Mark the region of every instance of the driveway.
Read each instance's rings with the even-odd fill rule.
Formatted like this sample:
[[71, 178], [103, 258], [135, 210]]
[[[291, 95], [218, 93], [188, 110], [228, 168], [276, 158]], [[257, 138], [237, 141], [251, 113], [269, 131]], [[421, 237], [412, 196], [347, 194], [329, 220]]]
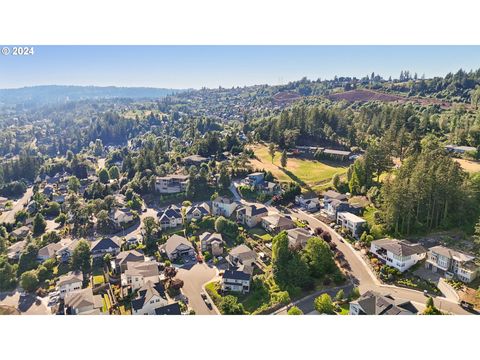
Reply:
[[201, 315], [216, 315], [216, 313], [213, 309], [209, 309], [202, 298], [201, 293], [203, 290], [203, 285], [214, 279], [217, 275], [217, 271], [215, 267], [202, 263], [197, 263], [191, 267], [179, 269], [176, 277], [184, 281], [184, 285], [182, 291], [188, 299], [188, 305], [195, 310], [195, 313]]
[[19, 290], [12, 292], [0, 292], [0, 304], [5, 305], [16, 308], [21, 314], [34, 315], [52, 315], [51, 310], [45, 305], [45, 301], [41, 300], [37, 301], [37, 297], [35, 295], [29, 294], [21, 298]]

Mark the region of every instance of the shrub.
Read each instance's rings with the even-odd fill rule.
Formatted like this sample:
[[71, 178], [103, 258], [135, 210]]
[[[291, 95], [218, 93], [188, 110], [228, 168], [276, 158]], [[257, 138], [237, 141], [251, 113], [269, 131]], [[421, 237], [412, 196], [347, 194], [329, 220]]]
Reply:
[[304, 314], [302, 310], [301, 310], [297, 307], [296, 306], [292, 306], [288, 311], [287, 314], [290, 315], [302, 315]]

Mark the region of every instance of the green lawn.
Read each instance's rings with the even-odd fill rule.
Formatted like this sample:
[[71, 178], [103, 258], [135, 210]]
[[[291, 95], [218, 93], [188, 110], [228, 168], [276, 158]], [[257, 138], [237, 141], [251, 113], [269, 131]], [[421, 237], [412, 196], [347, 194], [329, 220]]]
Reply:
[[289, 158], [285, 170], [280, 165], [280, 160], [281, 154], [277, 151], [272, 165], [271, 157], [268, 153], [268, 148], [262, 144], [254, 148], [254, 153], [259, 160], [252, 160], [251, 162], [254, 167], [260, 169], [264, 169], [272, 172], [277, 179], [282, 182], [296, 182], [301, 186], [309, 190], [320, 190], [331, 181], [333, 175], [338, 173], [340, 175], [345, 174], [347, 170], [347, 164], [338, 162], [321, 161], [299, 158]]
[[95, 285], [99, 285], [104, 283], [105, 281], [104, 276], [102, 275], [95, 275], [97, 276], [93, 276], [93, 284]]
[[344, 304], [340, 305], [340, 311], [336, 313], [339, 315], [349, 315], [349, 304], [347, 303], [348, 304]]

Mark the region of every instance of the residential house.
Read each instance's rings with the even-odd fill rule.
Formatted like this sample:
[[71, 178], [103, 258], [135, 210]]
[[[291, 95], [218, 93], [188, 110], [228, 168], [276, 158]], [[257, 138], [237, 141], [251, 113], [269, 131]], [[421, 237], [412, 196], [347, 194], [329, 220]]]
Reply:
[[30, 228], [27, 226], [22, 226], [12, 231], [10, 234], [14, 239], [18, 240], [26, 238], [30, 232]]
[[203, 203], [198, 205], [193, 205], [186, 208], [185, 215], [185, 220], [189, 222], [193, 220], [200, 220], [205, 216], [210, 214], [210, 207], [207, 203]]
[[60, 298], [64, 299], [66, 295], [74, 291], [82, 289], [83, 281], [84, 279], [82, 271], [72, 271], [68, 273], [59, 277], [59, 279], [56, 285], [58, 290], [60, 294]]
[[227, 260], [232, 267], [236, 268], [242, 265], [246, 266], [253, 267], [257, 259], [257, 255], [255, 251], [251, 249], [245, 244], [241, 244], [232, 249], [231, 250], [228, 255]]
[[139, 289], [137, 295], [131, 302], [132, 315], [155, 315], [155, 310], [168, 305], [168, 301], [165, 294], [165, 290], [163, 285], [160, 281], [155, 283], [151, 281], [147, 281], [144, 286]]
[[[78, 245], [79, 239], [66, 238], [61, 241], [62, 246], [61, 248], [57, 250], [56, 254], [59, 261], [63, 263], [67, 262], [70, 258], [75, 248]], [[89, 246], [92, 243], [88, 242]]]
[[221, 283], [221, 287], [222, 291], [229, 291], [243, 293], [248, 293], [250, 289], [251, 281], [253, 270], [252, 266], [240, 265], [242, 266], [232, 268], [225, 270], [222, 276]]
[[132, 224], [135, 219], [135, 215], [128, 209], [125, 208], [121, 209], [115, 209], [110, 215], [110, 219], [114, 225], [117, 229], [121, 228], [125, 228]]
[[209, 159], [204, 157], [197, 154], [193, 155], [191, 155], [183, 158], [182, 160], [183, 162], [186, 166], [190, 166], [194, 165], [195, 166], [199, 166], [203, 163], [207, 163], [209, 160]]
[[314, 193], [306, 193], [308, 194], [303, 194], [295, 196], [295, 204], [299, 205], [302, 208], [308, 211], [316, 211], [320, 209], [320, 202], [318, 196]]
[[405, 271], [426, 257], [427, 250], [423, 246], [409, 242], [405, 240], [389, 239], [385, 238], [371, 242], [370, 252], [376, 256], [387, 265], [395, 268], [401, 272]]
[[343, 229], [344, 229], [350, 232], [351, 236], [355, 238], [359, 238], [361, 234], [364, 230], [365, 224], [366, 226], [366, 221], [358, 216], [349, 212], [339, 212], [337, 215], [337, 224], [341, 225]]
[[201, 247], [202, 252], [208, 251], [214, 256], [219, 256], [223, 254], [223, 249], [224, 241], [222, 235], [219, 233], [215, 233], [205, 232], [199, 236]]
[[114, 261], [115, 265], [115, 268], [118, 273], [120, 273], [124, 272], [127, 268], [127, 264], [129, 263], [140, 262], [144, 262], [145, 258], [144, 254], [142, 252], [135, 250], [129, 250], [127, 251], [123, 251], [119, 253], [116, 257]]
[[132, 291], [134, 291], [142, 287], [149, 281], [154, 283], [158, 282], [160, 278], [159, 265], [156, 261], [147, 261], [143, 262], [135, 261], [133, 262], [126, 262], [126, 268], [121, 277], [122, 286], [130, 286]]
[[86, 315], [101, 314], [101, 310], [103, 306], [103, 301], [101, 295], [94, 295], [91, 287], [86, 288], [78, 290], [67, 293], [64, 300], [65, 310], [65, 314], [74, 315]]
[[363, 209], [360, 204], [350, 204], [346, 201], [335, 199], [331, 199], [324, 201], [324, 207], [321, 211], [321, 215], [334, 222], [337, 218], [339, 212], [348, 212], [356, 215], [360, 215]]
[[165, 193], [167, 194], [184, 192], [187, 187], [189, 176], [185, 175], [173, 174], [174, 175], [169, 175], [161, 177], [157, 177], [155, 187], [156, 191], [160, 193]]
[[308, 240], [313, 237], [313, 236], [309, 230], [302, 228], [294, 228], [286, 231], [288, 236], [289, 244], [290, 248], [299, 248], [303, 249], [305, 247]]
[[268, 232], [275, 234], [285, 230], [291, 229], [295, 227], [295, 223], [288, 217], [278, 214], [272, 214], [262, 218], [262, 227]]
[[260, 223], [263, 217], [268, 216], [268, 210], [265, 206], [261, 205], [249, 204], [251, 205], [246, 205], [236, 210], [237, 219], [240, 223], [249, 227], [253, 227]]
[[178, 207], [174, 205], [171, 205], [163, 211], [158, 212], [157, 217], [158, 215], [160, 225], [163, 230], [171, 228], [174, 228], [182, 225], [183, 220], [182, 216], [181, 211]]
[[11, 245], [7, 248], [7, 258], [11, 260], [18, 260], [21, 254], [27, 245], [27, 241], [26, 240], [22, 240], [17, 242], [16, 242]]
[[213, 200], [212, 203], [212, 211], [213, 215], [218, 216], [230, 217], [238, 205], [232, 200], [229, 198], [220, 196]]
[[192, 257], [196, 254], [193, 245], [186, 238], [176, 234], [173, 234], [167, 241], [166, 243], [160, 246], [160, 251], [164, 251], [168, 258], [172, 261], [174, 261], [184, 257]]
[[348, 199], [347, 195], [339, 193], [333, 190], [329, 190], [323, 193], [323, 197], [324, 201], [327, 201], [335, 199], [336, 200], [345, 201]]
[[386, 295], [384, 296], [378, 293], [372, 291], [368, 291], [356, 300], [351, 302], [349, 312], [350, 315], [414, 315], [418, 313], [418, 309], [408, 300], [397, 299], [390, 295]]
[[475, 147], [467, 146], [447, 145], [445, 145], [446, 150], [453, 153], [458, 154], [463, 154], [469, 152], [475, 152], [477, 149]]
[[181, 311], [180, 306], [178, 302], [174, 302], [174, 303], [166, 305], [161, 307], [157, 307], [155, 310], [155, 315], [181, 315]]
[[115, 256], [120, 252], [121, 244], [121, 239], [117, 237], [105, 237], [92, 243], [91, 248], [92, 258], [100, 258], [107, 254]]
[[244, 177], [243, 183], [249, 186], [255, 187], [259, 185], [264, 182], [264, 178], [265, 174], [262, 172], [256, 172], [247, 175], [245, 179]]
[[280, 193], [281, 189], [280, 185], [274, 182], [266, 181], [264, 181], [256, 186], [256, 190], [262, 193], [269, 195], [274, 195]]
[[0, 211], [4, 211], [6, 208], [7, 203], [9, 202], [8, 198], [2, 197], [0, 195]]
[[448, 278], [452, 278], [454, 277], [465, 283], [469, 283], [477, 277], [480, 268], [475, 263], [475, 256], [467, 253], [455, 250], [442, 246], [434, 246], [428, 250], [427, 259], [425, 265], [425, 267], [433, 272], [443, 275]]
[[57, 243], [51, 243], [39, 249], [37, 255], [37, 260], [41, 262], [51, 258], [55, 258], [58, 250], [62, 249], [64, 245], [60, 242]]

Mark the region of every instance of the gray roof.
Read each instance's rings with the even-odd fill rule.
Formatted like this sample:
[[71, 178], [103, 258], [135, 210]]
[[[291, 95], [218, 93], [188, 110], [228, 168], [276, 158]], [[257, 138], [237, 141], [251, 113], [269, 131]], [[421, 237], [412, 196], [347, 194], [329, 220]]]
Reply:
[[117, 265], [121, 265], [128, 262], [135, 262], [144, 261], [144, 257], [145, 258], [143, 253], [136, 250], [130, 250], [126, 251], [123, 251], [119, 253], [116, 257], [115, 262]]
[[251, 249], [246, 245], [245, 244], [241, 244], [232, 249], [229, 253], [232, 256], [241, 259], [242, 261], [252, 259], [256, 260], [257, 254], [256, 256], [256, 252]]
[[466, 262], [471, 261], [475, 259], [474, 255], [463, 252], [456, 250], [451, 249], [440, 245], [441, 246], [436, 246], [429, 248], [428, 252], [433, 252], [442, 256], [444, 256], [450, 259], [453, 259], [460, 262]]
[[329, 190], [323, 193], [324, 198], [325, 196], [333, 199], [342, 200], [346, 200], [347, 198], [348, 197], [344, 194], [342, 194], [332, 190]]
[[94, 308], [100, 308], [103, 306], [102, 299], [100, 295], [93, 295], [92, 288], [84, 288], [86, 289], [77, 290], [66, 294], [64, 302], [66, 307], [79, 308], [88, 306], [92, 306]]
[[371, 243], [386, 250], [398, 256], [409, 256], [415, 254], [420, 254], [428, 252], [424, 247], [419, 244], [414, 244], [408, 241], [404, 240], [390, 239], [387, 238], [374, 241]]
[[79, 271], [72, 271], [68, 273], [59, 277], [59, 279], [56, 286], [60, 286], [78, 282], [83, 282], [83, 273]]
[[173, 234], [167, 241], [164, 245], [164, 248], [167, 253], [168, 254], [173, 253], [177, 248], [178, 247], [182, 245], [189, 247], [193, 249], [193, 247], [191, 243], [184, 237], [177, 234]]
[[351, 302], [354, 304], [358, 304], [362, 310], [361, 314], [366, 315], [415, 315], [418, 311], [409, 300], [394, 299], [390, 294], [384, 296], [378, 293], [372, 291], [368, 291], [355, 301]]

